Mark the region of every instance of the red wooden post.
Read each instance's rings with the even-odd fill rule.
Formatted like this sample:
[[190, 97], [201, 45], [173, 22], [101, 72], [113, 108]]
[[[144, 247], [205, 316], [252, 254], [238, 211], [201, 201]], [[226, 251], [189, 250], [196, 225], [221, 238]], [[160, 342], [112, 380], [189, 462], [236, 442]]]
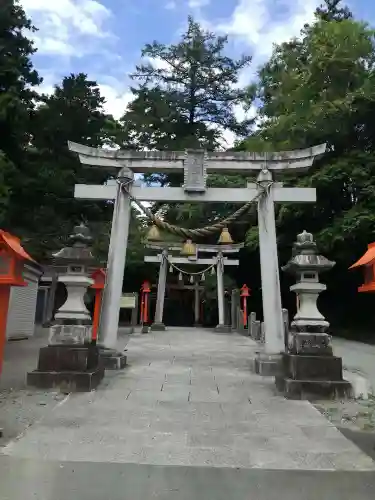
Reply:
[[247, 298], [250, 294], [250, 290], [247, 286], [245, 283], [241, 288], [240, 295], [243, 300], [243, 308], [242, 306], [243, 314], [243, 324], [245, 328], [247, 325], [248, 320], [247, 307]]
[[98, 335], [98, 331], [100, 318], [101, 306], [102, 292], [105, 286], [105, 281], [106, 275], [104, 269], [98, 269], [94, 271], [91, 277], [94, 281], [94, 284], [90, 287], [95, 290], [95, 296], [94, 309], [92, 329], [92, 343], [96, 345]]
[[141, 293], [140, 310], [140, 323], [143, 324], [144, 310], [144, 297], [143, 288], [141, 288]]
[[6, 332], [10, 293], [11, 286], [27, 286], [22, 274], [25, 260], [34, 261], [22, 247], [19, 238], [0, 229], [0, 374], [2, 370], [5, 343], [6, 339]]
[[148, 281], [145, 281], [142, 286], [143, 298], [143, 324], [147, 324], [149, 320], [148, 315], [149, 317], [149, 303], [148, 296], [151, 290], [150, 285]]

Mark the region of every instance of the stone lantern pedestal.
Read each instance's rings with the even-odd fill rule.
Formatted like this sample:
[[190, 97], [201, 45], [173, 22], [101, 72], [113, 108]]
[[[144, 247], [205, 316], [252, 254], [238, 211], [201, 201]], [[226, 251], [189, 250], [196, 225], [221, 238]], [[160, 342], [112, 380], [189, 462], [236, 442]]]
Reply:
[[326, 290], [326, 285], [319, 283], [319, 273], [331, 269], [335, 263], [318, 254], [316, 245], [311, 234], [305, 231], [297, 236], [297, 241], [294, 245], [292, 258], [282, 270], [294, 274], [298, 282], [289, 289], [297, 294], [298, 309], [291, 325], [288, 341], [288, 352], [282, 355], [282, 373], [275, 378], [277, 388], [284, 393], [285, 397], [293, 399], [307, 399], [344, 397], [349, 395], [351, 387], [347, 381], [343, 380], [342, 371], [342, 359], [333, 355], [331, 343], [331, 337], [328, 333], [329, 324], [317, 308], [317, 300], [320, 293]]
[[37, 369], [27, 375], [27, 384], [42, 388], [59, 387], [67, 392], [82, 391], [89, 391], [97, 387], [104, 376], [104, 366], [97, 346], [91, 342], [92, 332], [92, 321], [84, 302], [84, 297], [87, 289], [94, 281], [88, 277], [88, 266], [94, 264], [94, 259], [88, 246], [92, 240], [88, 230], [84, 225], [74, 227], [74, 232], [69, 239], [71, 244], [53, 255], [55, 264], [65, 270], [57, 279], [66, 286], [67, 298], [56, 314], [54, 323], [50, 326], [49, 337], [49, 345], [40, 349]]

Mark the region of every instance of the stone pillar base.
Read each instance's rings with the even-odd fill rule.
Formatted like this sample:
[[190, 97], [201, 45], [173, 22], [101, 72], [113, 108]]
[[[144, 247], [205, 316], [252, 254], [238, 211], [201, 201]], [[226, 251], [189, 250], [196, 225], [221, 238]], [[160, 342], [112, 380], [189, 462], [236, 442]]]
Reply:
[[[153, 331], [165, 331], [166, 329], [165, 325], [162, 323], [153, 323], [150, 328], [152, 332]], [[145, 331], [144, 333], [146, 333]]]
[[222, 333], [232, 333], [231, 326], [227, 325], [220, 325], [220, 324], [215, 327], [215, 332]]
[[119, 370], [125, 368], [127, 361], [127, 356], [124, 354], [114, 349], [107, 348], [100, 345], [99, 349], [100, 355], [104, 368], [108, 370]]
[[89, 392], [97, 388], [104, 376], [104, 367], [95, 370], [83, 372], [64, 371], [58, 372], [44, 372], [36, 370], [32, 372], [27, 373], [27, 385], [42, 389], [58, 388], [62, 391], [67, 393], [74, 392]]
[[121, 329], [121, 333], [126, 335], [130, 335], [134, 333], [134, 326], [120, 326]]
[[257, 353], [253, 361], [252, 370], [257, 374], [263, 376], [275, 376], [280, 375], [282, 367], [281, 362], [281, 354], [275, 354]]
[[351, 393], [351, 384], [343, 379], [342, 374], [342, 359], [334, 356], [328, 356], [285, 354], [282, 357], [282, 373], [275, 378], [276, 388], [282, 392], [287, 399], [333, 399], [349, 397]]
[[87, 392], [96, 388], [100, 383], [104, 376], [104, 367], [100, 356], [98, 347], [91, 345], [50, 345], [40, 349], [37, 369], [27, 374], [27, 384], [33, 386], [44, 389], [51, 388], [59, 388], [65, 392]]
[[296, 400], [306, 399], [312, 401], [320, 399], [346, 399], [351, 397], [352, 391], [351, 384], [345, 380], [339, 381], [307, 380], [294, 380], [283, 377], [276, 377], [275, 381], [277, 389], [282, 392], [285, 398]]

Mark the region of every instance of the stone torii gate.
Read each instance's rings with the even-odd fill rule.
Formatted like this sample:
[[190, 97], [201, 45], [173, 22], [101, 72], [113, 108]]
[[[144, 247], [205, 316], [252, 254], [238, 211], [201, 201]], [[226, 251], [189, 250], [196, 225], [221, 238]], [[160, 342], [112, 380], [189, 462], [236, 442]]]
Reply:
[[[117, 185], [93, 185], [79, 184], [75, 186], [75, 197], [88, 200], [115, 200], [107, 267], [106, 285], [104, 289], [99, 334], [100, 341], [106, 347], [112, 348], [116, 346], [117, 340], [118, 321], [127, 246], [131, 197], [139, 201], [180, 202], [224, 202], [245, 204], [253, 199], [257, 199], [264, 324], [265, 328], [265, 351], [268, 355], [277, 354], [284, 351], [284, 340], [274, 206], [274, 202], [316, 202], [316, 190], [312, 188], [283, 187], [281, 183], [274, 182], [273, 175], [289, 171], [298, 172], [307, 170], [312, 164], [315, 158], [323, 154], [327, 148], [325, 144], [302, 150], [269, 153], [227, 152], [210, 152], [190, 150], [183, 152], [136, 151], [124, 150], [113, 151], [93, 148], [70, 142], [69, 149], [78, 154], [82, 164], [90, 166], [118, 170]], [[134, 173], [161, 172], [171, 173], [184, 171], [184, 185], [180, 187], [146, 187], [133, 185]], [[206, 188], [206, 180], [208, 172], [249, 175], [253, 172], [258, 172], [257, 183], [251, 183], [242, 188]]]
[[[151, 329], [156, 331], [165, 330], [165, 326], [163, 322], [164, 302], [167, 276], [168, 268], [168, 264], [183, 265], [209, 265], [216, 266], [218, 306], [218, 316], [219, 322], [216, 329], [222, 331], [231, 331], [225, 323], [224, 281], [224, 270], [225, 266], [238, 266], [240, 262], [236, 259], [229, 259], [226, 254], [238, 253], [244, 245], [243, 243], [222, 245], [224, 244], [210, 245], [199, 244], [195, 245], [195, 255], [187, 256], [176, 256], [171, 253], [176, 251], [181, 253], [182, 245], [177, 244], [147, 243], [145, 247], [162, 252], [157, 255], [151, 256], [145, 256], [145, 262], [156, 263], [160, 263], [158, 279], [157, 298], [154, 322], [151, 326]], [[195, 305], [195, 318], [197, 315], [197, 306], [199, 309], [199, 301], [197, 305], [197, 290], [196, 288]], [[198, 256], [200, 253], [217, 254], [206, 258]]]

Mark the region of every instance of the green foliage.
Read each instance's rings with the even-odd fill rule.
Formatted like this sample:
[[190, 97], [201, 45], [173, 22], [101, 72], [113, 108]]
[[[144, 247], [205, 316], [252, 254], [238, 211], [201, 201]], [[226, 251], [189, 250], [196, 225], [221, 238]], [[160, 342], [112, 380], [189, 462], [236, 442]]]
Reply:
[[0, 148], [11, 161], [19, 161], [22, 156], [22, 151], [28, 140], [30, 114], [34, 106], [33, 101], [35, 94], [33, 87], [41, 83], [41, 79], [31, 63], [30, 57], [35, 51], [33, 44], [27, 37], [28, 33], [34, 33], [35, 29], [18, 2], [6, 0], [0, 4]]
[[110, 219], [112, 208], [109, 204], [75, 200], [73, 196], [75, 183], [100, 183], [108, 179], [108, 172], [83, 167], [76, 156], [69, 152], [67, 142], [71, 140], [93, 146], [104, 145], [106, 138], [106, 128], [111, 118], [106, 116], [103, 110], [104, 101], [96, 83], [87, 79], [85, 74], [77, 74], [64, 78], [61, 85], [56, 85], [54, 93], [50, 96], [42, 96], [40, 104], [33, 114], [30, 145], [25, 155], [25, 163], [27, 167], [17, 179], [13, 189], [11, 204], [6, 219], [6, 226], [21, 237], [37, 258], [44, 258], [54, 249], [60, 246], [71, 231], [73, 225], [83, 219], [89, 221], [105, 221]]
[[[178, 43], [167, 46], [156, 41], [146, 45], [142, 52], [142, 56], [146, 63], [138, 65], [132, 77], [140, 86], [132, 89], [136, 99], [124, 117], [124, 122], [131, 131], [134, 142], [158, 149], [184, 149], [188, 147], [201, 147], [211, 150], [217, 147], [224, 128], [243, 135], [249, 132], [250, 120], [237, 121], [234, 114], [234, 106], [242, 103], [247, 97], [246, 90], [237, 88], [239, 72], [250, 63], [251, 58], [246, 55], [235, 61], [224, 54], [227, 38], [218, 36], [204, 29], [190, 17], [188, 21], [188, 27]], [[160, 67], [154, 65], [155, 60], [159, 63]]]
[[[327, 154], [315, 163], [307, 174], [282, 179], [287, 185], [314, 186], [317, 190], [317, 202], [313, 204], [285, 204], [277, 209], [279, 256], [280, 263], [284, 263], [290, 256], [291, 246], [297, 234], [304, 229], [313, 232], [321, 251], [338, 263], [333, 271], [327, 276], [331, 298], [335, 296], [336, 302], [330, 304], [331, 314], [335, 310], [335, 321], [341, 321], [346, 308], [337, 308], [337, 301], [344, 303], [348, 300], [353, 304], [356, 293], [355, 277], [347, 272], [348, 267], [363, 253], [369, 242], [375, 239], [375, 183], [374, 179], [375, 149], [374, 107], [375, 101], [375, 31], [365, 23], [354, 20], [350, 12], [337, 1], [326, 1], [324, 6], [317, 10], [315, 23], [303, 28], [299, 38], [276, 46], [270, 58], [260, 70], [256, 94], [261, 101], [259, 129], [245, 141], [237, 145], [238, 150], [264, 151], [303, 148], [322, 143], [327, 143]], [[256, 227], [247, 232], [247, 243], [254, 252], [258, 245]]]
[[[205, 281], [203, 282], [204, 288], [204, 299], [209, 302], [211, 301], [214, 303], [213, 306], [214, 308], [218, 306], [216, 305], [217, 299], [217, 279], [216, 275], [207, 274]], [[226, 274], [224, 274], [224, 288], [229, 294], [236, 286], [234, 280]]]

